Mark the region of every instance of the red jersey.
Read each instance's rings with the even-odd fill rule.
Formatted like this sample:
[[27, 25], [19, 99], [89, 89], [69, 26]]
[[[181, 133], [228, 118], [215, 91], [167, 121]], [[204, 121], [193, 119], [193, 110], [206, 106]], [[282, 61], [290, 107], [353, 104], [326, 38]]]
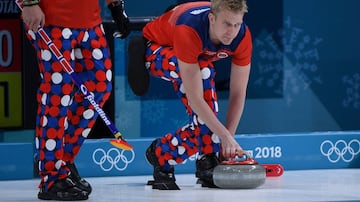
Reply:
[[252, 43], [251, 34], [247, 26], [243, 22], [239, 32], [230, 45], [226, 45], [222, 44], [218, 45], [213, 44], [209, 35], [209, 22], [208, 15], [210, 11], [210, 2], [194, 2], [182, 4], [162, 15], [153, 21], [148, 23], [143, 29], [143, 33], [144, 37], [151, 41], [164, 46], [169, 46], [173, 47], [175, 55], [181, 60], [188, 63], [197, 63], [200, 56], [214, 61], [231, 56], [232, 58], [232, 62], [240, 66], [245, 66], [251, 63]]
[[102, 21], [100, 12], [101, 12], [98, 0], [41, 0], [40, 5], [45, 15], [45, 25], [53, 25], [71, 28], [90, 28], [101, 23]]

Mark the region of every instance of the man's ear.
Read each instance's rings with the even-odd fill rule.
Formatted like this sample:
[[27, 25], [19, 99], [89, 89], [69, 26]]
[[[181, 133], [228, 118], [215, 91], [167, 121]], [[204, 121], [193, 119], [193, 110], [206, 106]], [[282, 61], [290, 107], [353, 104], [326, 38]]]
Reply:
[[210, 24], [214, 24], [215, 22], [216, 17], [211, 11], [208, 15], [209, 20]]

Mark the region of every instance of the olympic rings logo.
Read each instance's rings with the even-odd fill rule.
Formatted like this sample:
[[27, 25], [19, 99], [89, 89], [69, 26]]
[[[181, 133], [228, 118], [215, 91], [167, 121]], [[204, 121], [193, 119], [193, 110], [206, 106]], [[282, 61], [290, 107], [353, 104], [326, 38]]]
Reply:
[[94, 163], [95, 163], [100, 166], [102, 170], [107, 172], [111, 170], [115, 167], [118, 171], [124, 171], [130, 163], [134, 161], [135, 157], [135, 154], [133, 150], [130, 150], [130, 153], [126, 154], [125, 155], [126, 150], [120, 150], [116, 148], [112, 148], [105, 152], [105, 150], [101, 148], [99, 148], [94, 151], [92, 156]]
[[339, 161], [341, 158], [344, 162], [348, 163], [352, 161], [355, 157], [357, 155], [360, 153], [360, 141], [356, 139], [352, 139], [348, 144], [345, 140], [337, 140], [334, 145], [333, 141], [327, 140], [323, 141], [320, 146], [320, 150], [322, 154], [322, 155], [326, 156], [331, 163], [335, 163]]

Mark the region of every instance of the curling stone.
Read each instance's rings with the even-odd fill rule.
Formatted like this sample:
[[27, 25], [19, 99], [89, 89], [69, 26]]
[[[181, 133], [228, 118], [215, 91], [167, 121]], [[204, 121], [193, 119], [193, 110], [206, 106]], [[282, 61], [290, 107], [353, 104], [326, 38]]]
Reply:
[[258, 187], [264, 184], [266, 176], [266, 169], [262, 166], [258, 164], [255, 160], [245, 155], [245, 160], [244, 157], [240, 159], [237, 158], [233, 161], [224, 161], [215, 167], [213, 173], [213, 178], [214, 184], [220, 188], [227, 189], [250, 189]]

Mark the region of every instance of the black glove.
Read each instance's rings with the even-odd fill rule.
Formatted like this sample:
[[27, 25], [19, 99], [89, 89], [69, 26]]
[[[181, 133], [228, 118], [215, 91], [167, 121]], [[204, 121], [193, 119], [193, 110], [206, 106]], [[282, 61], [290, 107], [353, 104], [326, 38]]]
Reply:
[[113, 20], [114, 20], [116, 25], [117, 25], [119, 34], [118, 32], [116, 35], [116, 37], [120, 37], [122, 39], [126, 38], [130, 32], [129, 26], [130, 24], [129, 20], [125, 12], [124, 7], [124, 1], [122, 0], [116, 0], [108, 5], [108, 7], [111, 12]]

